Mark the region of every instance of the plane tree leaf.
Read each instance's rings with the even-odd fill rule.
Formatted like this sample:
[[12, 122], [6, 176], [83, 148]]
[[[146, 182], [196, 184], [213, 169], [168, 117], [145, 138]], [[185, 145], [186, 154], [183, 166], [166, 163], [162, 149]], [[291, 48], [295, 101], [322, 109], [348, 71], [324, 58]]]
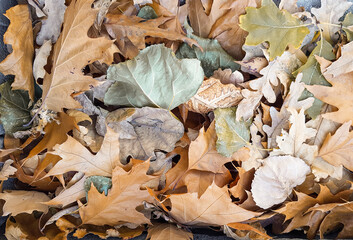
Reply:
[[[162, 45], [154, 45], [140, 51], [139, 55], [133, 59], [116, 65], [111, 65], [108, 70], [107, 79], [115, 82], [108, 90], [104, 98], [105, 104], [112, 105], [119, 105], [137, 107], [143, 107], [147, 106], [154, 107], [158, 107], [170, 110], [185, 102], [195, 95], [203, 80], [204, 74], [199, 61], [195, 59], [188, 59], [178, 60], [172, 52], [172, 50]], [[189, 86], [186, 89], [185, 85]]]
[[302, 24], [298, 18], [294, 17], [288, 12], [285, 10], [279, 10], [272, 0], [263, 0], [261, 8], [249, 7], [246, 9], [247, 13], [239, 18], [241, 28], [249, 32], [245, 44], [248, 45], [257, 45], [263, 42], [268, 41], [270, 45], [269, 48], [269, 54], [271, 62], [276, 56], [281, 56], [289, 44], [290, 44], [296, 48], [299, 48], [306, 35], [310, 32], [308, 28]]

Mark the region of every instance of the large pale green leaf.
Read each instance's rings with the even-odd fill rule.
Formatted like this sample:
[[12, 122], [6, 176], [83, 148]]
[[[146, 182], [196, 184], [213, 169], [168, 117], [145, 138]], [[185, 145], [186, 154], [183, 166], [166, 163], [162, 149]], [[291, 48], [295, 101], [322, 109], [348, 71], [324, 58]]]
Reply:
[[217, 141], [216, 146], [219, 153], [227, 157], [233, 156], [232, 154], [248, 144], [250, 140], [250, 132], [249, 128], [251, 124], [251, 119], [245, 122], [244, 120], [236, 121], [236, 108], [228, 108], [220, 109], [221, 108], [214, 110], [215, 118], [215, 122], [217, 137]]
[[20, 90], [11, 90], [11, 85], [12, 81], [8, 81], [0, 85], [0, 91], [1, 95], [0, 102], [0, 120], [4, 127], [6, 134], [11, 134], [17, 131], [28, 129], [28, 127], [22, 126], [26, 124], [31, 120], [30, 112], [30, 108], [28, 107], [30, 100], [27, 92]]
[[[334, 56], [332, 45], [324, 39], [318, 42], [317, 46], [313, 50], [306, 63], [295, 72], [294, 73], [296, 76], [299, 72], [303, 73], [303, 77], [301, 81], [308, 85], [318, 85], [331, 86], [325, 79], [320, 70], [320, 65], [314, 57], [317, 56], [323, 57], [328, 60], [332, 60], [335, 59], [335, 54]], [[316, 118], [320, 113], [323, 102], [316, 98], [313, 104], [307, 111], [308, 115], [312, 118]], [[314, 95], [305, 89], [300, 99], [298, 100], [303, 100]]]
[[257, 45], [263, 42], [268, 41], [270, 45], [269, 50], [270, 60], [272, 61], [276, 56], [281, 56], [289, 44], [293, 45], [295, 48], [299, 48], [306, 35], [310, 32], [308, 28], [302, 24], [302, 23], [298, 18], [294, 17], [288, 12], [285, 10], [279, 10], [272, 0], [262, 0], [262, 8], [246, 7], [246, 14], [239, 17], [240, 25], [241, 28], [249, 32], [245, 44], [248, 45]]
[[107, 72], [107, 79], [116, 81], [108, 90], [104, 98], [105, 104], [112, 105], [118, 105], [138, 107], [143, 107], [147, 106], [154, 107], [158, 107], [170, 110], [187, 101], [196, 93], [202, 83], [204, 77], [204, 73], [199, 60], [195, 59], [188, 59], [178, 60], [175, 56], [172, 50], [162, 45], [153, 45], [142, 50], [134, 59], [121, 63], [110, 66]]
[[353, 14], [351, 13], [347, 13], [345, 17], [343, 22], [342, 23], [342, 29], [346, 32], [348, 41], [352, 41], [353, 39]]
[[229, 68], [233, 71], [238, 70], [239, 66], [235, 61], [221, 46], [216, 39], [210, 39], [202, 38], [192, 34], [193, 30], [186, 22], [185, 27], [187, 31], [187, 37], [196, 40], [201, 47], [202, 47], [203, 51], [201, 51], [198, 47], [194, 46], [192, 48], [187, 44], [182, 44], [177, 51], [176, 55], [179, 59], [188, 58], [196, 58], [201, 61], [201, 65], [204, 71], [206, 77], [212, 76], [214, 71], [220, 69], [218, 68], [225, 69]]

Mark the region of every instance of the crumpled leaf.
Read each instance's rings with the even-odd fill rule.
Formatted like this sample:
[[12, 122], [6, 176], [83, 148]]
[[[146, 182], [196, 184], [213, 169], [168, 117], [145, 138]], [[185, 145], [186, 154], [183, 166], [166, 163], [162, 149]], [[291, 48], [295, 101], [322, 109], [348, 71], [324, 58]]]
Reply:
[[72, 137], [68, 136], [67, 140], [61, 145], [56, 145], [51, 153], [60, 156], [62, 159], [50, 170], [46, 176], [51, 176], [56, 175], [63, 174], [70, 171], [79, 171], [85, 173], [86, 176], [98, 175], [103, 176], [111, 176], [114, 168], [120, 164], [119, 134], [115, 133], [112, 129], [107, 128], [107, 132], [104, 138], [103, 143], [99, 152], [95, 155], [91, 154], [89, 150]]
[[276, 100], [276, 94], [274, 91], [272, 86], [277, 86], [280, 82], [285, 88], [284, 94], [286, 94], [288, 86], [291, 80], [291, 73], [295, 70], [301, 66], [301, 62], [295, 55], [290, 53], [286, 51], [279, 57], [268, 63], [270, 64], [259, 72], [263, 76], [250, 82], [250, 86], [252, 89], [261, 91], [266, 99], [271, 103], [274, 103]]
[[0, 119], [6, 133], [9, 134], [15, 133], [15, 132], [28, 129], [29, 127], [23, 126], [26, 124], [32, 119], [30, 113], [31, 107], [29, 106], [30, 100], [27, 93], [21, 90], [11, 90], [11, 81], [7, 81], [0, 85], [0, 94], [1, 92], [0, 101]]
[[256, 170], [251, 190], [254, 200], [258, 206], [264, 209], [270, 208], [274, 205], [282, 202], [291, 194], [292, 190], [295, 186], [299, 185], [304, 182], [306, 175], [310, 173], [310, 167], [306, 165], [304, 161], [299, 158], [287, 155], [282, 156], [275, 156], [269, 157], [264, 160], [264, 165]]
[[38, 80], [38, 78], [44, 78], [45, 74], [45, 70], [44, 67], [47, 63], [48, 55], [49, 57], [52, 48], [52, 44], [50, 40], [48, 40], [43, 43], [43, 45], [37, 50], [36, 51], [36, 56], [33, 63], [33, 75], [35, 80]]
[[261, 98], [263, 97], [262, 93], [259, 91], [251, 91], [247, 89], [243, 89], [241, 93], [244, 98], [241, 100], [237, 107], [236, 114], [236, 120], [240, 122], [240, 119], [247, 121], [252, 117], [254, 116], [254, 112], [257, 107], [259, 106]]
[[217, 142], [217, 151], [221, 154], [227, 157], [233, 156], [232, 154], [248, 144], [250, 140], [250, 133], [249, 128], [251, 124], [251, 120], [245, 121], [241, 120], [236, 122], [236, 108], [227, 108], [225, 109], [217, 109], [214, 111], [215, 117], [217, 137], [218, 137]]
[[131, 223], [139, 225], [141, 224], [150, 223], [150, 220], [146, 218], [143, 214], [137, 211], [136, 207], [143, 204], [143, 201], [152, 202], [153, 198], [148, 192], [147, 190], [140, 190], [141, 185], [159, 176], [145, 175], [149, 167], [149, 160], [141, 163], [134, 165], [131, 170], [127, 172], [118, 166], [113, 170], [112, 177], [112, 187], [108, 192], [106, 197], [104, 193], [100, 194], [95, 187], [92, 187], [88, 193], [88, 203], [84, 206], [79, 207], [79, 211], [83, 224], [92, 224], [100, 226], [106, 225], [110, 225], [114, 226], [123, 223]]
[[[172, 209], [169, 213], [175, 220], [182, 224], [188, 225], [207, 226], [211, 225], [218, 226], [234, 222], [241, 222], [262, 214], [243, 209], [232, 202], [228, 192], [228, 188], [226, 186], [221, 188], [214, 183], [211, 184], [199, 199], [197, 193], [172, 194], [169, 198], [172, 205]], [[186, 203], [194, 203], [192, 204], [184, 204]]]
[[[311, 11], [317, 19], [319, 22], [323, 22], [323, 24], [320, 24], [320, 28], [321, 28], [323, 32], [323, 36], [327, 41], [332, 42], [333, 39], [336, 32], [339, 31], [340, 27], [334, 25], [339, 25], [340, 21], [339, 20], [350, 7], [353, 3], [343, 0], [322, 0], [321, 3], [321, 7], [319, 8], [312, 8]], [[329, 23], [330, 24], [325, 24], [325, 23]]]
[[346, 122], [339, 128], [337, 130], [334, 135], [331, 136], [331, 133], [328, 134], [319, 152], [319, 156], [331, 164], [335, 166], [343, 165], [343, 166], [352, 171], [353, 171], [353, 160], [352, 156], [353, 146], [353, 132], [349, 130], [352, 122]]
[[0, 171], [0, 180], [2, 181], [7, 180], [9, 176], [14, 174], [17, 170], [15, 167], [11, 166], [11, 165], [14, 161], [10, 159], [9, 159], [5, 161]]
[[[349, 73], [353, 71], [353, 65], [351, 61], [351, 55], [353, 51], [353, 43], [351, 42], [349, 43], [344, 45], [341, 49], [341, 57], [339, 58], [331, 64], [327, 63], [325, 63], [325, 68], [327, 68], [325, 72], [325, 69], [321, 69], [322, 71], [324, 70], [323, 74], [328, 81], [327, 76], [329, 74], [333, 75], [333, 77], [336, 77], [343, 74]], [[320, 63], [322, 67], [322, 63], [320, 61]]]
[[[351, 81], [353, 72], [350, 72], [339, 75], [339, 77], [336, 77], [330, 74], [332, 68], [327, 68], [327, 66], [332, 66], [331, 62], [319, 57], [317, 59], [321, 66], [321, 70], [324, 76], [329, 83], [332, 84], [332, 87], [315, 85], [312, 86], [306, 85], [306, 88], [317, 98], [331, 105], [336, 106], [339, 110], [334, 112], [326, 113], [322, 115], [325, 118], [339, 123], [343, 123], [349, 121], [353, 121], [353, 98], [351, 94], [353, 87], [353, 82]], [[342, 55], [341, 59], [345, 55]], [[336, 63], [340, 60], [338, 60], [334, 63]]]
[[178, 240], [188, 240], [193, 239], [193, 235], [192, 233], [187, 231], [172, 224], [163, 223], [161, 224], [153, 224], [155, 225], [149, 227], [148, 230], [148, 234], [146, 238], [146, 239], [157, 240], [173, 239]]
[[31, 100], [34, 100], [34, 85], [32, 71], [32, 61], [34, 53], [32, 25], [29, 8], [27, 5], [17, 5], [8, 10], [5, 15], [10, 20], [10, 24], [4, 36], [4, 43], [11, 45], [13, 51], [0, 63], [0, 72], [6, 75], [15, 75], [15, 79], [12, 85], [13, 90], [26, 90]]
[[[322, 74], [320, 70], [320, 65], [316, 59], [315, 56], [323, 57], [328, 60], [335, 60], [335, 55], [334, 55], [332, 46], [324, 39], [319, 41], [307, 60], [307, 62], [297, 70], [294, 74], [300, 73], [304, 74], [301, 81], [308, 85], [321, 85], [328, 86], [330, 85]], [[312, 118], [316, 118], [320, 113], [323, 104], [320, 100], [316, 99], [315, 100], [312, 107], [307, 110], [308, 115]], [[303, 100], [313, 96], [313, 94], [306, 90], [305, 90], [302, 95], [300, 99]]]
[[215, 78], [211, 78], [204, 81], [196, 94], [189, 101], [185, 103], [186, 108], [191, 111], [201, 113], [207, 113], [214, 110], [218, 108], [226, 108], [236, 106], [243, 98], [241, 94], [241, 89], [237, 87], [233, 84], [222, 84], [220, 80]]
[[3, 193], [0, 193], [0, 198], [6, 201], [3, 207], [3, 216], [6, 216], [10, 214], [13, 216], [15, 216], [21, 213], [32, 213], [34, 210], [46, 213], [48, 211], [48, 207], [42, 203], [51, 199], [44, 193], [32, 191], [23, 191], [19, 190], [17, 191], [7, 191]]
[[[133, 59], [116, 65], [111, 65], [108, 70], [107, 79], [116, 81], [108, 90], [104, 98], [105, 104], [114, 105], [121, 105], [125, 106], [142, 107], [148, 106], [153, 107], [158, 107], [170, 110], [185, 102], [195, 95], [203, 80], [203, 71], [198, 60], [192, 59], [188, 59], [178, 60], [171, 50], [161, 45], [153, 45], [139, 52], [139, 55]], [[187, 88], [184, 87], [187, 83]]]
[[139, 109], [127, 108], [117, 110], [108, 114], [106, 118], [107, 125], [112, 128], [115, 132], [119, 133], [120, 151], [120, 157], [122, 162], [125, 162], [129, 155], [135, 159], [146, 160], [151, 157], [156, 159], [155, 151], [162, 151], [169, 152], [173, 150], [176, 142], [184, 135], [184, 129], [182, 123], [175, 118], [169, 111], [162, 109], [157, 109], [147, 107]]
[[269, 50], [270, 61], [283, 54], [289, 44], [296, 48], [299, 48], [306, 35], [310, 32], [308, 28], [303, 25], [300, 20], [292, 16], [291, 14], [284, 10], [279, 10], [272, 0], [263, 0], [262, 3], [261, 8], [248, 7], [246, 10], [246, 14], [239, 17], [240, 25], [241, 28], [249, 32], [249, 34], [246, 38], [245, 45], [257, 45], [263, 42], [268, 41], [270, 45]]
[[36, 38], [36, 43], [40, 45], [43, 45], [46, 40], [51, 40], [52, 44], [56, 42], [60, 34], [61, 30], [61, 26], [63, 22], [64, 18], [64, 14], [66, 9], [65, 2], [65, 0], [45, 0], [45, 5], [42, 10], [47, 16], [47, 18], [42, 20], [41, 19], [42, 23], [41, 29], [38, 34]]
[[90, 89], [90, 85], [95, 86], [100, 83], [89, 76], [83, 76], [82, 69], [89, 63], [101, 59], [105, 50], [106, 50], [112, 45], [112, 41], [104, 37], [96, 38], [89, 38], [86, 34], [96, 19], [97, 10], [91, 9], [92, 0], [73, 0], [66, 10], [64, 18], [63, 30], [53, 49], [53, 64], [50, 74], [46, 74], [43, 81], [43, 108], [59, 112], [64, 108], [72, 109], [75, 108], [80, 108], [80, 104], [74, 100], [71, 94], [75, 92], [81, 92]]
[[192, 33], [194, 32], [189, 25], [184, 25], [187, 30], [187, 36], [192, 39], [196, 40], [202, 48], [202, 50], [195, 46], [192, 48], [186, 44], [181, 45], [175, 55], [180, 59], [189, 58], [196, 58], [201, 61], [201, 65], [204, 71], [206, 77], [209, 77], [213, 75], [214, 71], [220, 68], [222, 69], [231, 68], [232, 72], [239, 69], [239, 66], [231, 56], [226, 53], [216, 39], [210, 39], [198, 37]]

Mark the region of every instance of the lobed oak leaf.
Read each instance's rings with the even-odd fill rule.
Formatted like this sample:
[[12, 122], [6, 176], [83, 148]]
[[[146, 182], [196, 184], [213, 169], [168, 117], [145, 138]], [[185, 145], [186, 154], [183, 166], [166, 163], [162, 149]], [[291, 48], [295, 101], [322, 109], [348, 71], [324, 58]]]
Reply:
[[114, 226], [123, 223], [131, 223], [139, 225], [141, 224], [150, 223], [150, 220], [141, 213], [136, 210], [137, 207], [143, 204], [143, 201], [152, 202], [154, 198], [149, 194], [147, 190], [141, 190], [141, 185], [157, 177], [155, 176], [145, 175], [149, 167], [149, 160], [141, 163], [134, 165], [131, 170], [127, 172], [118, 166], [113, 170], [112, 177], [112, 187], [108, 192], [106, 197], [104, 193], [100, 194], [95, 187], [91, 187], [88, 193], [88, 203], [84, 206], [80, 207], [79, 211], [83, 224], [92, 224], [100, 226], [106, 225], [110, 225]]
[[351, 121], [344, 123], [341, 127], [336, 130], [335, 134], [331, 136], [331, 133], [328, 133], [326, 138], [321, 147], [318, 155], [331, 164], [335, 166], [343, 165], [343, 166], [352, 171], [353, 171], [353, 160], [352, 156], [353, 150], [353, 131], [349, 131], [351, 125]]
[[43, 92], [42, 96], [44, 109], [48, 109], [59, 112], [64, 108], [72, 109], [75, 108], [80, 108], [80, 104], [73, 99], [71, 94], [89, 90], [90, 86], [96, 86], [100, 83], [89, 76], [84, 76], [82, 70], [86, 65], [97, 60], [101, 59], [105, 50], [106, 50], [112, 45], [112, 41], [104, 37], [96, 38], [89, 38], [86, 34], [94, 22], [98, 11], [91, 8], [92, 0], [73, 0], [66, 10], [64, 18], [63, 29], [61, 34], [53, 48], [53, 61], [50, 75], [46, 74], [43, 81]]
[[281, 56], [289, 44], [296, 48], [300, 47], [301, 43], [304, 39], [306, 35], [310, 32], [308, 28], [303, 25], [300, 20], [294, 17], [285, 10], [279, 10], [273, 1], [269, 0], [263, 0], [262, 3], [261, 8], [248, 7], [246, 10], [247, 14], [239, 16], [240, 27], [250, 33], [246, 38], [245, 45], [257, 45], [263, 42], [268, 41], [270, 45], [269, 48], [270, 61], [274, 60], [276, 56]]
[[72, 137], [68, 136], [67, 140], [61, 145], [56, 145], [51, 153], [60, 156], [62, 159], [48, 172], [46, 176], [51, 176], [56, 175], [63, 174], [70, 171], [77, 171], [85, 173], [86, 176], [98, 175], [101, 176], [111, 176], [114, 168], [119, 165], [121, 165], [120, 160], [119, 135], [111, 129], [107, 128], [107, 132], [105, 136], [101, 147], [99, 151], [96, 155], [91, 154], [89, 150]]
[[197, 93], [187, 102], [186, 101], [185, 106], [191, 111], [201, 113], [207, 113], [214, 110], [218, 108], [222, 108], [233, 107], [237, 105], [241, 100], [243, 98], [241, 94], [241, 89], [237, 87], [233, 84], [222, 84], [220, 80], [212, 77], [203, 82]]
[[10, 24], [4, 36], [4, 43], [11, 45], [13, 51], [0, 63], [0, 72], [6, 75], [15, 75], [15, 79], [11, 86], [13, 90], [26, 90], [31, 100], [34, 100], [34, 85], [32, 71], [32, 60], [34, 53], [33, 40], [32, 23], [29, 8], [27, 5], [17, 5], [8, 10], [5, 15], [10, 20]]
[[172, 224], [168, 224], [164, 223], [165, 224], [153, 224], [155, 225], [149, 227], [148, 229], [148, 233], [146, 239], [157, 240], [171, 239], [180, 240], [188, 240], [193, 239], [193, 235], [192, 233], [187, 231]]
[[32, 213], [34, 210], [46, 213], [48, 211], [48, 207], [43, 203], [51, 199], [44, 193], [32, 191], [25, 191], [19, 190], [17, 191], [7, 191], [3, 193], [0, 193], [0, 198], [6, 201], [3, 207], [3, 216], [6, 216], [10, 214], [13, 216], [15, 216], [21, 213]]
[[264, 160], [264, 165], [255, 171], [255, 176], [251, 187], [251, 192], [254, 200], [259, 207], [266, 209], [271, 207], [276, 204], [282, 203], [291, 193], [293, 188], [298, 185], [304, 182], [306, 175], [310, 173], [310, 168], [302, 159], [298, 158], [288, 155], [282, 156], [271, 156]]
[[[261, 214], [243, 209], [232, 202], [228, 192], [228, 188], [226, 186], [221, 188], [214, 183], [211, 184], [199, 199], [197, 193], [173, 194], [169, 197], [172, 207], [170, 214], [175, 220], [182, 224], [188, 225], [207, 226], [211, 225], [216, 226], [224, 225], [230, 223], [237, 222], [241, 222], [257, 216]], [[192, 204], [184, 204], [186, 203], [194, 203]]]

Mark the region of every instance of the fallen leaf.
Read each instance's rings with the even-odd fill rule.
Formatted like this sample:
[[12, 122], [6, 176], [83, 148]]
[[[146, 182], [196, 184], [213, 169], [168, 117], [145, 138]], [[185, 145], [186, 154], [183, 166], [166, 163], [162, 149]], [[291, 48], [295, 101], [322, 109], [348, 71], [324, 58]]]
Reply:
[[62, 159], [48, 172], [46, 176], [52, 176], [56, 175], [63, 174], [70, 171], [79, 171], [85, 173], [86, 176], [98, 175], [103, 176], [111, 176], [114, 168], [120, 164], [119, 134], [115, 133], [112, 129], [107, 128], [107, 132], [104, 138], [103, 143], [99, 152], [95, 155], [91, 154], [89, 150], [83, 146], [76, 140], [72, 137], [68, 136], [67, 140], [61, 145], [56, 145], [51, 153], [60, 156]]
[[171, 239], [180, 240], [188, 240], [193, 239], [193, 234], [181, 228], [178, 228], [176, 225], [163, 223], [165, 224], [161, 224], [150, 226], [148, 229], [148, 233], [146, 239], [157, 240]]
[[14, 161], [9, 159], [5, 161], [0, 171], [0, 180], [2, 181], [7, 180], [9, 176], [14, 174], [17, 170], [16, 168], [11, 166], [11, 165]]
[[89, 63], [100, 59], [103, 55], [104, 51], [111, 47], [112, 41], [103, 37], [99, 38], [89, 38], [87, 35], [88, 30], [94, 22], [98, 10], [91, 9], [91, 4], [93, 0], [86, 1], [82, 0], [73, 0], [67, 8], [65, 12], [63, 28], [62, 32], [53, 49], [53, 62], [50, 74], [46, 74], [43, 81], [43, 108], [59, 112], [64, 108], [72, 109], [81, 107], [71, 96], [74, 92], [79, 92], [89, 90], [89, 85], [96, 86], [99, 82], [89, 76], [84, 76], [81, 70]]
[[[169, 198], [172, 205], [172, 210], [169, 212], [172, 217], [181, 224], [203, 226], [207, 225], [219, 226], [234, 222], [241, 222], [257, 216], [259, 213], [249, 211], [242, 208], [233, 203], [230, 197], [226, 186], [221, 188], [214, 183], [209, 186], [202, 196], [199, 199], [197, 193], [172, 194]], [[194, 204], [184, 204], [188, 202]]]
[[324, 76], [325, 76], [326, 80], [330, 82], [330, 80], [326, 77], [329, 75], [333, 75], [333, 77], [336, 77], [340, 75], [351, 73], [353, 70], [353, 66], [350, 60], [351, 53], [353, 50], [353, 43], [351, 42], [349, 43], [344, 45], [341, 49], [341, 56], [337, 60], [330, 64], [331, 63], [321, 61], [321, 62], [317, 59], [319, 62], [321, 66], [325, 63], [324, 69], [321, 68], [322, 71]]
[[245, 121], [241, 120], [236, 122], [236, 108], [228, 108], [226, 109], [217, 109], [214, 111], [215, 117], [215, 123], [216, 128], [217, 136], [218, 137], [216, 146], [219, 153], [227, 157], [231, 157], [233, 153], [237, 151], [248, 144], [250, 140], [250, 133], [249, 128], [252, 121]]
[[33, 40], [32, 23], [29, 9], [27, 5], [18, 5], [11, 8], [6, 12], [5, 16], [10, 20], [10, 24], [4, 36], [4, 43], [11, 45], [13, 51], [0, 63], [0, 72], [6, 75], [15, 75], [15, 79], [11, 86], [15, 90], [26, 90], [31, 100], [34, 100], [34, 85], [32, 71], [32, 60], [34, 53]]
[[242, 119], [245, 121], [247, 121], [254, 116], [254, 112], [257, 107], [259, 106], [261, 98], [263, 97], [262, 93], [259, 91], [251, 91], [247, 89], [243, 89], [242, 92], [243, 97], [244, 97], [240, 102], [237, 107], [236, 114], [236, 121], [240, 121]]
[[261, 231], [250, 224], [240, 223], [230, 223], [226, 225], [234, 229], [238, 230], [247, 231], [251, 231], [259, 235], [261, 237], [259, 238], [255, 238], [254, 236], [250, 236], [252, 240], [253, 239], [272, 239], [269, 235], [268, 236], [263, 228], [262, 227], [262, 231]]
[[36, 55], [33, 64], [33, 75], [35, 80], [38, 80], [38, 78], [44, 78], [45, 74], [45, 70], [44, 67], [47, 63], [47, 60], [50, 54], [52, 48], [52, 44], [50, 40], [48, 40], [43, 43], [43, 45], [37, 50], [36, 48]]
[[[107, 79], [116, 81], [108, 90], [104, 98], [105, 103], [111, 105], [118, 105], [138, 107], [143, 107], [147, 106], [154, 107], [158, 107], [171, 110], [188, 100], [195, 95], [203, 80], [203, 71], [198, 60], [192, 59], [188, 59], [178, 60], [171, 50], [161, 45], [153, 45], [141, 51], [137, 57], [133, 59], [117, 65], [111, 65], [108, 70]], [[188, 83], [188, 88], [183, 87]]]
[[343, 22], [342, 23], [342, 30], [344, 30], [347, 36], [348, 40], [348, 41], [352, 41], [353, 39], [353, 30], [351, 26], [353, 25], [353, 13], [350, 13], [350, 12], [346, 14]]
[[300, 12], [300, 8], [298, 7], [297, 0], [281, 0], [280, 4], [279, 5], [279, 9], [283, 10], [284, 9], [291, 13], [292, 14], [299, 12]]
[[42, 24], [41, 29], [38, 34], [36, 38], [36, 43], [40, 45], [43, 45], [47, 40], [51, 40], [51, 43], [55, 43], [57, 40], [59, 36], [61, 31], [61, 27], [64, 19], [64, 15], [66, 8], [65, 4], [65, 0], [55, 1], [49, 0], [45, 0], [45, 5], [42, 10], [47, 17], [46, 19], [41, 20]]
[[13, 216], [15, 216], [21, 213], [32, 213], [34, 210], [46, 213], [48, 211], [48, 207], [42, 203], [51, 199], [44, 193], [32, 191], [23, 191], [17, 190], [19, 191], [7, 191], [3, 193], [0, 193], [0, 198], [6, 201], [3, 207], [3, 216], [6, 216], [10, 214]]
[[353, 171], [353, 161], [351, 153], [353, 149], [353, 132], [349, 131], [352, 122], [346, 122], [339, 128], [337, 130], [333, 136], [329, 132], [319, 152], [319, 156], [321, 157], [329, 163], [335, 166], [343, 165], [343, 166], [352, 171]]
[[298, 158], [288, 155], [282, 156], [271, 156], [264, 160], [264, 165], [255, 171], [255, 176], [251, 188], [251, 192], [254, 200], [259, 207], [266, 209], [271, 207], [276, 204], [282, 203], [292, 193], [292, 189], [296, 186], [304, 182], [306, 175], [310, 173], [310, 168], [302, 159]]
[[240, 101], [243, 98], [241, 94], [241, 89], [232, 84], [222, 84], [220, 80], [212, 77], [209, 79], [204, 81], [196, 94], [189, 101], [184, 104], [190, 111], [201, 113], [207, 113], [214, 110], [218, 108], [226, 108], [236, 106]]
[[296, 48], [299, 48], [305, 36], [309, 33], [309, 29], [302, 24], [300, 20], [292, 16], [291, 14], [284, 10], [279, 10], [272, 0], [263, 0], [262, 3], [261, 8], [250, 7], [246, 8], [246, 14], [239, 17], [240, 27], [250, 33], [246, 38], [245, 45], [257, 45], [263, 42], [268, 41], [270, 44], [269, 48], [270, 62], [278, 56], [281, 56], [289, 44]]
[[106, 197], [104, 193], [100, 194], [96, 188], [92, 186], [88, 194], [88, 203], [84, 206], [80, 207], [79, 211], [83, 224], [92, 224], [100, 226], [105, 225], [115, 225], [123, 223], [131, 223], [139, 225], [141, 224], [150, 223], [150, 220], [146, 218], [143, 214], [137, 211], [136, 207], [143, 204], [143, 200], [149, 202], [153, 201], [153, 197], [149, 194], [147, 190], [141, 190], [139, 186], [155, 178], [155, 176], [145, 175], [149, 167], [149, 161], [144, 162], [133, 166], [131, 170], [127, 172], [118, 166], [113, 170], [112, 177], [112, 187], [108, 192]]

